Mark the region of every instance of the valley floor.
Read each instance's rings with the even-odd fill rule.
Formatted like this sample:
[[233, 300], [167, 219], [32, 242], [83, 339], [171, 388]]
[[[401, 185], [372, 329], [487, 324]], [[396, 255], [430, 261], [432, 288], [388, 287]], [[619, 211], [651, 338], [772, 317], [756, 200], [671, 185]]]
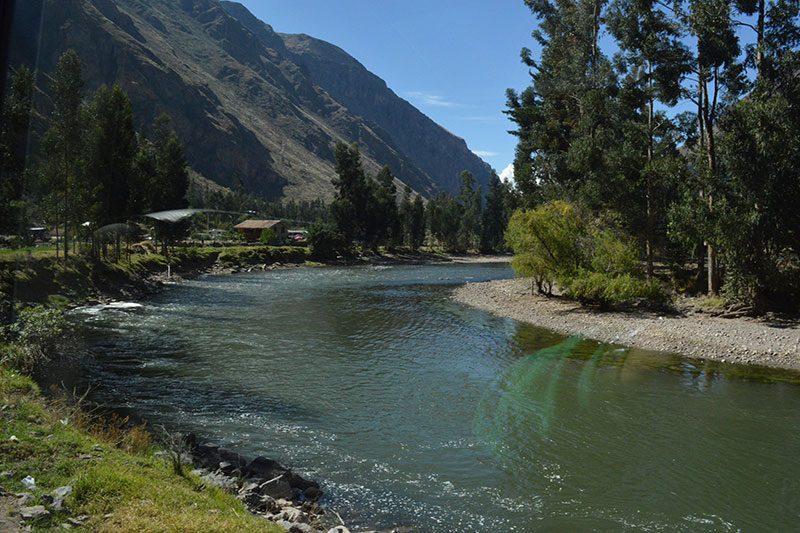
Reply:
[[764, 318], [720, 318], [701, 313], [691, 306], [679, 306], [679, 314], [663, 314], [638, 310], [632, 311], [600, 312], [563, 298], [531, 295], [529, 279], [512, 279], [469, 284], [456, 288], [453, 298], [460, 302], [502, 316], [552, 330], [565, 335], [580, 335], [599, 341], [729, 363], [745, 364], [800, 371], [800, 323], [796, 319]]

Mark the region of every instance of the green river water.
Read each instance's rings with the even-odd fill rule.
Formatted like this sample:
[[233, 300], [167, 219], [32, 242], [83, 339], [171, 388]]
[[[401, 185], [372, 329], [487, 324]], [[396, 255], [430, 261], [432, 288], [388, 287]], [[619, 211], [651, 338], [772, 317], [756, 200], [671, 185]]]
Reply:
[[800, 386], [792, 383], [798, 375], [773, 373], [770, 380], [751, 379], [751, 371], [570, 338], [462, 306], [449, 298], [455, 284], [512, 276], [507, 264], [422, 266], [310, 268], [221, 277], [208, 276], [172, 286], [140, 305], [101, 306], [76, 310], [71, 318], [83, 326], [86, 348], [95, 357], [75, 363], [56, 378], [78, 386], [92, 385], [96, 401], [177, 430], [193, 432], [247, 456], [265, 455], [321, 482], [326, 493], [322, 505], [339, 512], [352, 529], [408, 526], [417, 531], [800, 531]]

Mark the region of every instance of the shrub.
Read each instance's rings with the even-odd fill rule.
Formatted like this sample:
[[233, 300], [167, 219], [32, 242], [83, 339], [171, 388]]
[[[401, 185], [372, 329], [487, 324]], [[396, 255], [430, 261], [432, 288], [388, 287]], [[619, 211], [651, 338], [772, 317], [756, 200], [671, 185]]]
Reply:
[[331, 224], [316, 223], [309, 228], [308, 239], [310, 249], [312, 257], [316, 259], [328, 259], [335, 256], [339, 252], [346, 250], [347, 246], [344, 236]]
[[62, 312], [58, 309], [41, 307], [27, 307], [17, 306], [17, 319], [8, 327], [13, 344], [3, 355], [2, 362], [23, 371], [31, 371], [48, 361], [68, 343], [67, 324]]
[[532, 277], [540, 293], [550, 294], [553, 284], [557, 284], [567, 295], [586, 303], [597, 303], [604, 307], [638, 299], [661, 303], [666, 299], [659, 283], [645, 281], [640, 258], [634, 243], [611, 222], [586, 216], [575, 207], [563, 201], [552, 201], [533, 210], [519, 210], [512, 216], [506, 235], [507, 242], [516, 254], [512, 259], [512, 266], [519, 275]]

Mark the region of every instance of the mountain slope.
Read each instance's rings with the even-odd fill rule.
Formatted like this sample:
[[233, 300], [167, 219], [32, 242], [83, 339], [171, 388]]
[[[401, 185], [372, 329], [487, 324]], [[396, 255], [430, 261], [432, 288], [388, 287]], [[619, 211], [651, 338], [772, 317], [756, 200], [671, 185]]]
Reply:
[[[361, 69], [351, 82], [358, 84], [363, 77], [377, 88], [361, 101], [321, 73], [337, 70], [337, 65], [326, 67], [322, 53], [314, 60], [296, 44], [296, 36], [279, 36], [267, 25], [255, 20], [243, 7], [210, 0], [29, 0], [18, 3], [11, 63], [38, 64], [41, 88], [49, 84], [41, 73], [51, 72], [63, 51], [73, 47], [82, 59], [88, 91], [118, 82], [130, 95], [137, 120], [146, 125], [163, 112], [169, 114], [186, 150], [187, 158], [195, 170], [221, 185], [229, 185], [235, 172], [242, 176], [246, 189], [273, 197], [286, 196], [300, 199], [331, 198], [333, 190], [330, 180], [334, 173], [333, 147], [337, 141], [358, 142], [368, 171], [374, 173], [383, 165], [388, 165], [399, 179], [428, 196], [443, 188], [455, 193], [458, 172], [466, 167], [483, 179], [478, 158], [468, 151], [464, 142], [449, 134], [399, 98], [411, 111], [404, 111], [412, 130], [401, 132], [396, 123], [384, 118], [392, 112], [384, 106], [372, 111], [387, 90], [384, 83], [343, 52], [336, 60]], [[417, 135], [440, 147], [439, 158], [457, 161], [446, 168], [425, 163], [433, 156], [406, 142], [409, 135]], [[444, 137], [429, 136], [429, 129], [446, 133]], [[44, 1], [44, 16], [39, 19], [37, 11]], [[314, 40], [316, 48], [333, 45]]]
[[254, 17], [242, 4], [223, 0], [222, 6], [254, 34], [263, 44], [291, 56], [295, 63], [307, 68], [313, 82], [351, 111], [387, 131], [400, 149], [409, 155], [413, 162], [454, 195], [458, 192], [460, 172], [465, 169], [471, 171], [479, 184], [488, 184], [491, 167], [470, 151], [464, 140], [451, 134], [389, 89], [384, 81], [369, 71], [354, 58], [335, 45], [306, 35], [278, 34], [268, 25]]

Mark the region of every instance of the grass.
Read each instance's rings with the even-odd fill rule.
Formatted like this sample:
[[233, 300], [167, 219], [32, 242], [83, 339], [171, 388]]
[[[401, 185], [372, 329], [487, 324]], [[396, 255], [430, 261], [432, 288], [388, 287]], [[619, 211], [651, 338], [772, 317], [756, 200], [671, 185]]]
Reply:
[[64, 402], [45, 400], [34, 382], [16, 371], [0, 366], [0, 462], [2, 470], [13, 473], [2, 482], [5, 489], [14, 492], [26, 491], [21, 482], [26, 475], [34, 476], [37, 488], [32, 491], [38, 505], [43, 496], [64, 485], [72, 486], [73, 490], [65, 503], [71, 514], [57, 513], [33, 523], [34, 531], [57, 531], [69, 516], [88, 515], [84, 529], [101, 532], [225, 532], [230, 531], [279, 533], [284, 530], [265, 519], [251, 515], [235, 497], [213, 487], [206, 487], [197, 477], [187, 474], [184, 478], [175, 474], [168, 459], [155, 456], [140, 426], [138, 436], [131, 438], [120, 434], [113, 423], [105, 428], [89, 425], [87, 417]]
[[0, 249], [0, 263], [9, 263], [25, 261], [25, 260], [32, 259], [55, 258], [56, 254], [56, 248], [53, 244], [52, 246], [30, 247], [15, 249]]
[[722, 310], [727, 306], [727, 302], [724, 298], [716, 296], [707, 296], [696, 303], [701, 308]]

